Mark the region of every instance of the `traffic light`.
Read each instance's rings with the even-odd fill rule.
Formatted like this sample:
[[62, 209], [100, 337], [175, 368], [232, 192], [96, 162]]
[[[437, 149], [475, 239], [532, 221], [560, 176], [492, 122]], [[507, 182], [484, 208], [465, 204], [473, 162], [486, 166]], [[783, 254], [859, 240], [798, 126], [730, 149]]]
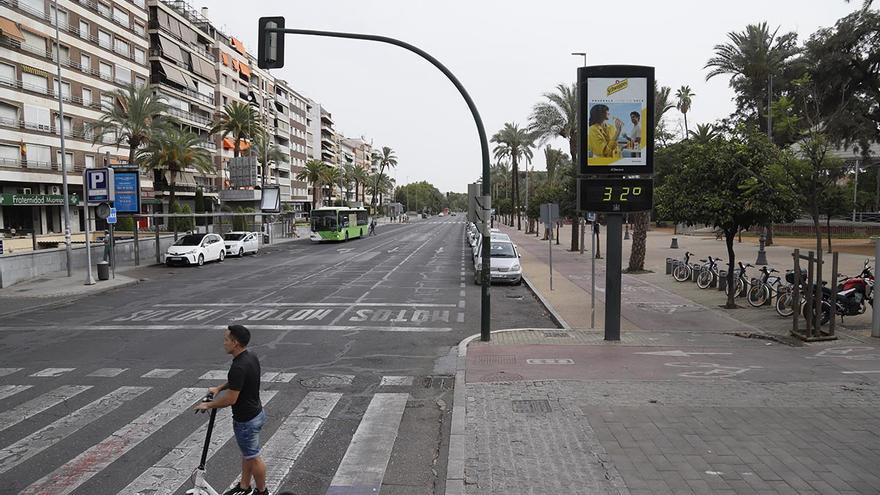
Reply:
[[258, 27], [258, 52], [257, 63], [258, 67], [263, 69], [280, 68], [284, 66], [284, 33], [268, 31], [270, 29], [284, 29], [285, 25], [285, 19], [281, 16], [275, 17], [260, 17]]

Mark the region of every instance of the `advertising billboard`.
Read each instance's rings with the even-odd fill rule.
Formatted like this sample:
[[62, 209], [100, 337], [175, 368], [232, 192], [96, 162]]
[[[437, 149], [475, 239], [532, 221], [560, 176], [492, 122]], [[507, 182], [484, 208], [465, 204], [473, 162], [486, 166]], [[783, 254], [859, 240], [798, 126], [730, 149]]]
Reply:
[[595, 66], [578, 69], [578, 79], [579, 161], [582, 175], [596, 175], [619, 174], [634, 175], [651, 174], [653, 170], [653, 89], [654, 81], [653, 68], [637, 66]]
[[114, 205], [118, 213], [136, 214], [140, 213], [140, 190], [139, 173], [137, 169], [120, 169], [118, 168], [114, 170], [114, 186], [115, 196]]

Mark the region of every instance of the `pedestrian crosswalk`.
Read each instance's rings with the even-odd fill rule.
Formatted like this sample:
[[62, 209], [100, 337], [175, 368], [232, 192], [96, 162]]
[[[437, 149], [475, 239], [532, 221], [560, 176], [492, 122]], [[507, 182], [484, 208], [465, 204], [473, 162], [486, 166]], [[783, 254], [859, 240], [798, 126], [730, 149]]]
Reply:
[[[13, 488], [12, 492], [26, 495], [109, 494], [153, 495], [181, 493], [190, 486], [203, 449], [208, 416], [187, 414], [212, 384], [226, 380], [226, 370], [106, 368], [93, 369], [59, 368], [32, 369], [4, 368], [0, 375], [0, 486]], [[420, 383], [415, 376], [392, 375], [300, 374], [284, 371], [265, 371], [261, 380], [264, 384], [261, 398], [270, 418], [262, 434], [262, 455], [267, 465], [267, 486], [272, 494], [283, 490], [311, 445], [334, 414], [349, 418], [351, 400], [369, 400], [354, 431], [346, 429], [351, 438], [325, 493], [378, 493], [415, 383]], [[208, 452], [208, 461], [216, 457], [228, 467], [239, 460], [229, 408], [219, 410]], [[215, 489], [237, 484], [237, 470], [224, 469], [208, 472]]]

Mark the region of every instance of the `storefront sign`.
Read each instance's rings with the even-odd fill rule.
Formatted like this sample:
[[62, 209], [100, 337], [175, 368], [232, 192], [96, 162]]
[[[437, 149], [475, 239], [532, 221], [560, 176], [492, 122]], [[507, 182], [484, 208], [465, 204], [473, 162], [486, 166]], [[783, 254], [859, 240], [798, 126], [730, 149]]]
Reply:
[[32, 67], [25, 65], [21, 66], [23, 72], [44, 77], [50, 77], [50, 74], [45, 71]]
[[[64, 197], [60, 195], [16, 194], [0, 194], [0, 206], [64, 206]], [[79, 204], [80, 199], [75, 193], [70, 196], [70, 204], [74, 206]]]

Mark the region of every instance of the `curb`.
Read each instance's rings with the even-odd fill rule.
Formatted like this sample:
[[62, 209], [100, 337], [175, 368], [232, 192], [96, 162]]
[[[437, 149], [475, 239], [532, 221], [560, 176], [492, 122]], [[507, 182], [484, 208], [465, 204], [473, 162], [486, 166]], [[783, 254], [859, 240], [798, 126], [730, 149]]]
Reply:
[[[458, 345], [458, 355], [456, 368], [453, 401], [451, 429], [447, 459], [447, 470], [445, 488], [445, 495], [465, 495], [466, 428], [466, 389], [465, 378], [467, 358], [467, 346], [474, 340], [479, 338], [481, 334], [474, 334], [462, 340]], [[490, 334], [518, 331], [523, 329], [493, 330]]]
[[522, 278], [529, 291], [534, 295], [549, 314], [552, 320], [562, 329], [568, 330], [572, 328], [561, 316], [552, 305], [532, 284], [529, 278], [523, 273]]
[[[135, 285], [142, 281], [139, 279], [133, 279], [133, 280], [120, 284], [109, 287], [97, 289], [92, 291], [71, 296], [59, 296], [59, 299], [53, 299], [45, 303], [3, 313], [0, 313], [0, 317], [14, 316], [45, 308], [51, 306], [65, 305], [86, 297], [103, 293], [111, 290], [118, 289]], [[12, 297], [4, 298], [0, 295], [0, 300], [6, 299], [13, 300], [17, 298]]]

